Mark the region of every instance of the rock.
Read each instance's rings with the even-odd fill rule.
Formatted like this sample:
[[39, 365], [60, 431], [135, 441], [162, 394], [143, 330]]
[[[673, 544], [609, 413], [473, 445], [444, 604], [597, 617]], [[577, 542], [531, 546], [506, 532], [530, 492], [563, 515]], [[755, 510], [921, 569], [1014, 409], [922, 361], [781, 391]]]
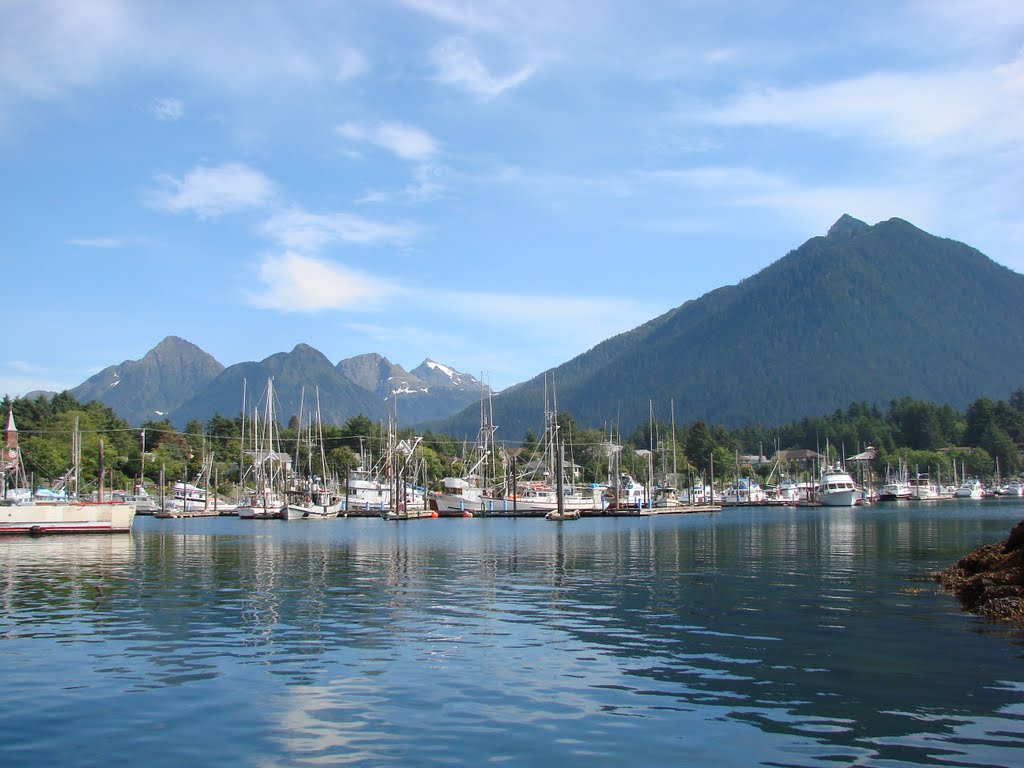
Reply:
[[1012, 529], [1005, 542], [983, 545], [959, 560], [954, 566], [934, 574], [934, 578], [946, 589], [956, 594], [965, 610], [996, 621], [1011, 622], [1024, 627], [1024, 520]]

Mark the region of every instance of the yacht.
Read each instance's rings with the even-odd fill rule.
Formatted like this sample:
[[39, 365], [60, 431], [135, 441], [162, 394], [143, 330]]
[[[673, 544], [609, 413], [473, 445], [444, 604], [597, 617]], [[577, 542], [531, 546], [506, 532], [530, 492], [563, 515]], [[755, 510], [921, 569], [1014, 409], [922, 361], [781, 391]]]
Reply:
[[966, 498], [979, 499], [983, 497], [984, 492], [981, 481], [975, 478], [965, 480], [955, 491], [954, 498]]
[[815, 489], [815, 500], [822, 505], [838, 507], [851, 507], [855, 505], [860, 494], [852, 477], [839, 465], [837, 464], [824, 470]]

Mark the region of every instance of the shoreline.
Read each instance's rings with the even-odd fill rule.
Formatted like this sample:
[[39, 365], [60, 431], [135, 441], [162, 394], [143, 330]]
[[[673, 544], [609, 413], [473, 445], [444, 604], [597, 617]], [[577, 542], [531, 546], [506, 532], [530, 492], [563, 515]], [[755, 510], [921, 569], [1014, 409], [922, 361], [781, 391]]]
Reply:
[[946, 590], [954, 593], [960, 601], [964, 610], [990, 620], [1005, 623], [1012, 623], [1024, 629], [1024, 519], [1014, 526], [1005, 540], [981, 546], [959, 560], [955, 565], [933, 574], [934, 578]]

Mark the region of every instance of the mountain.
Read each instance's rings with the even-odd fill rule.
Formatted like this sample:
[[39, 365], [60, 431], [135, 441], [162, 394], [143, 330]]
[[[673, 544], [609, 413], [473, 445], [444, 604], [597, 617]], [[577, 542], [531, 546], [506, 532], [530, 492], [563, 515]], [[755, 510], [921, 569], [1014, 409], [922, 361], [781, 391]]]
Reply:
[[[1024, 278], [965, 244], [931, 235], [896, 217], [872, 226], [844, 214], [823, 237], [815, 237], [752, 277], [694, 299], [553, 369], [559, 409], [570, 412], [580, 426], [597, 427], [617, 421], [623, 434], [647, 420], [651, 402], [657, 417], [666, 421], [672, 404], [679, 425], [696, 419], [733, 428], [748, 422], [773, 425], [829, 413], [858, 400], [883, 406], [903, 395], [962, 408], [981, 396], [1003, 398], [1024, 383]], [[544, 374], [494, 396], [494, 420], [503, 439], [519, 440], [527, 428], [538, 430], [542, 422]], [[429, 426], [454, 434], [474, 434], [480, 409], [468, 408], [452, 419]]]
[[131, 360], [107, 367], [70, 391], [79, 402], [99, 401], [110, 407], [130, 423], [137, 424], [147, 419], [159, 418], [175, 410], [224, 370], [224, 366], [194, 344], [174, 336], [168, 336], [140, 360]]
[[403, 425], [438, 418], [439, 414], [450, 415], [458, 412], [471, 403], [479, 402], [484, 386], [476, 379], [452, 368], [427, 359], [411, 372], [379, 355], [370, 353], [346, 359], [338, 363], [337, 370], [355, 384], [384, 400], [393, 395], [392, 403]]
[[171, 422], [179, 427], [192, 419], [207, 420], [216, 414], [234, 417], [242, 412], [243, 389], [246, 401], [246, 414], [250, 415], [264, 393], [268, 379], [274, 378], [275, 413], [279, 422], [286, 425], [292, 416], [298, 416], [302, 404], [307, 415], [315, 407], [318, 388], [321, 418], [325, 423], [342, 423], [351, 416], [361, 413], [377, 421], [386, 417], [385, 402], [338, 373], [334, 365], [320, 352], [307, 344], [299, 344], [290, 352], [277, 353], [257, 362], [244, 362], [227, 367], [211, 382], [171, 414]]
[[393, 395], [391, 406], [402, 424], [447, 417], [480, 399], [481, 383], [446, 366], [426, 360], [412, 374], [377, 354], [362, 355], [333, 364], [319, 351], [302, 343], [289, 352], [277, 353], [261, 361], [240, 363], [227, 368], [192, 343], [172, 336], [165, 339], [141, 359], [106, 368], [71, 391], [80, 402], [99, 401], [107, 405], [132, 424], [167, 416], [179, 429], [192, 419], [206, 421], [215, 414], [232, 417], [241, 413], [244, 386], [248, 415], [263, 393], [268, 378], [274, 378], [277, 417], [283, 424], [298, 413], [304, 396], [307, 412], [314, 407], [318, 387], [322, 420], [339, 424], [360, 413], [378, 422], [387, 418], [389, 395]]

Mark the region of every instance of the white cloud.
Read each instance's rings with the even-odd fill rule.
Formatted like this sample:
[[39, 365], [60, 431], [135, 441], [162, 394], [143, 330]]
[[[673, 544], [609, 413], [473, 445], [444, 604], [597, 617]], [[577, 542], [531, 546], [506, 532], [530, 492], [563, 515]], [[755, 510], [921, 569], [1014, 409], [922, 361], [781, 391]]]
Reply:
[[58, 96], [67, 88], [91, 83], [97, 80], [122, 46], [130, 39], [136, 29], [130, 8], [117, 0], [97, 0], [88, 3], [39, 0], [31, 3], [18, 3], [16, 10], [7, 2], [4, 9], [4, 22], [0, 27], [0, 92], [7, 90], [36, 97], [52, 98]]
[[274, 193], [274, 185], [264, 174], [242, 163], [231, 163], [218, 166], [198, 166], [181, 179], [168, 175], [162, 175], [156, 178], [162, 188], [153, 192], [149, 199], [155, 207], [176, 213], [193, 212], [201, 218], [215, 217], [232, 212], [261, 207], [269, 203]]
[[478, 30], [490, 29], [496, 26], [498, 18], [492, 14], [496, 11], [508, 8], [504, 4], [464, 2], [457, 0], [401, 0], [402, 4], [414, 10], [448, 24], [462, 28]]
[[86, 237], [66, 239], [64, 244], [78, 247], [99, 248], [119, 248], [124, 247], [130, 243], [129, 239], [118, 237], [96, 237], [90, 238]]
[[777, 126], [814, 131], [850, 139], [872, 139], [888, 144], [959, 154], [1023, 140], [1018, 126], [1024, 124], [1024, 59], [1020, 58], [1000, 67], [941, 73], [879, 73], [811, 86], [751, 90], [721, 107], [710, 109], [698, 117], [713, 123], [737, 126]]
[[366, 245], [389, 244], [403, 244], [413, 239], [417, 232], [416, 226], [409, 224], [389, 224], [350, 214], [341, 213], [321, 214], [310, 213], [298, 208], [292, 208], [272, 215], [264, 224], [264, 231], [286, 248], [309, 252], [314, 252], [331, 243], [344, 242]]
[[460, 37], [451, 37], [438, 44], [432, 52], [432, 58], [437, 70], [437, 79], [442, 83], [461, 86], [478, 95], [490, 97], [496, 96], [525, 82], [535, 71], [535, 66], [524, 67], [504, 77], [493, 76], [467, 39]]
[[383, 299], [404, 292], [397, 283], [371, 275], [365, 272], [292, 252], [277, 256], [268, 256], [258, 267], [258, 279], [264, 288], [259, 293], [248, 293], [250, 304], [262, 309], [271, 309], [286, 312], [314, 313], [328, 310], [371, 309]]
[[171, 97], [162, 97], [154, 99], [150, 107], [150, 113], [154, 118], [158, 120], [171, 122], [179, 120], [184, 114], [184, 103], [179, 99]]
[[403, 159], [421, 161], [429, 158], [437, 152], [437, 143], [430, 134], [416, 127], [396, 122], [384, 122], [373, 125], [363, 125], [349, 121], [337, 127], [337, 133], [344, 138], [354, 141], [367, 142], [387, 150]]

